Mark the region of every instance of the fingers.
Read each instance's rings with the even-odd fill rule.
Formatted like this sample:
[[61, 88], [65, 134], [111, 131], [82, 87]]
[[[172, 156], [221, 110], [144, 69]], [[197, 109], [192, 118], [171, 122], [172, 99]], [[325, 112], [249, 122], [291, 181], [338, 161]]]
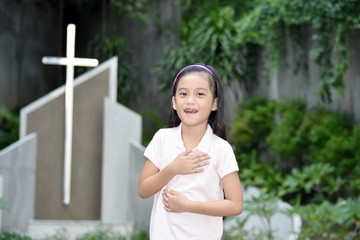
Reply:
[[169, 194], [170, 198], [171, 196], [175, 196], [178, 192], [177, 192], [173, 190], [164, 190]]
[[192, 151], [192, 149], [187, 149], [178, 156], [185, 156], [189, 155]]
[[206, 153], [204, 153], [196, 149], [188, 149], [177, 156], [173, 162], [172, 166], [174, 166], [174, 172], [175, 170], [177, 174], [185, 174], [183, 175], [203, 172], [204, 170], [203, 168], [211, 162], [209, 162], [210, 156]]
[[171, 190], [167, 190], [165, 189], [162, 194], [162, 201], [164, 205], [164, 209], [169, 212], [171, 212], [170, 201], [170, 199], [169, 199], [174, 192]]
[[163, 196], [166, 196], [168, 198], [173, 197], [178, 193], [176, 191], [172, 190], [168, 190], [164, 189], [163, 192]]
[[194, 159], [193, 160], [194, 169], [203, 167], [209, 164], [209, 162], [210, 156], [208, 155], [204, 155], [206, 156], [201, 156], [197, 157]]
[[208, 160], [210, 159], [210, 156], [206, 153], [201, 153], [197, 154], [189, 156], [194, 162], [195, 163], [196, 163]]
[[164, 209], [169, 212], [171, 211], [170, 207], [168, 202], [163, 198], [163, 201]]
[[191, 171], [194, 173], [198, 173], [203, 172], [206, 170], [199, 168], [194, 169]]
[[201, 167], [206, 165], [210, 163], [209, 162], [210, 157], [206, 157], [206, 158], [195, 159], [193, 162], [194, 165], [198, 167]]
[[164, 209], [167, 211], [171, 210], [169, 208], [168, 198], [166, 192], [166, 190], [164, 190], [162, 194], [162, 201], [164, 205]]
[[192, 161], [193, 167], [192, 165], [191, 173], [200, 173], [206, 171], [202, 168], [210, 163], [209, 162], [210, 157], [209, 155], [205, 153], [200, 152], [191, 156], [190, 156]]
[[206, 170], [203, 168], [201, 168], [209, 164], [209, 161], [202, 161], [204, 162], [194, 163], [194, 166], [192, 170], [192, 173], [198, 173], [203, 172]]

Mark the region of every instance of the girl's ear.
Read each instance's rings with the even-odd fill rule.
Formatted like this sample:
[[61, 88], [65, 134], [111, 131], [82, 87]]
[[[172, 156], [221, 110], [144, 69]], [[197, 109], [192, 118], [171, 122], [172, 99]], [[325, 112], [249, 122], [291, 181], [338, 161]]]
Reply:
[[212, 108], [211, 109], [212, 111], [216, 111], [217, 109], [217, 102], [218, 98], [215, 98], [213, 101]]
[[173, 95], [172, 100], [172, 106], [175, 111], [176, 109], [176, 105], [175, 98]]

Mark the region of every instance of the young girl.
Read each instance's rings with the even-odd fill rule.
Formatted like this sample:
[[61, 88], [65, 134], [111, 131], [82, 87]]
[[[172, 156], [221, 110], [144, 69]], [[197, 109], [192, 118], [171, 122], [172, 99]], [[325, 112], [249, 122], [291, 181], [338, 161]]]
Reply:
[[241, 213], [243, 204], [241, 184], [237, 174], [238, 166], [232, 148], [226, 140], [224, 121], [224, 96], [218, 75], [212, 67], [199, 64], [193, 64], [185, 67], [177, 74], [173, 82], [172, 101], [172, 110], [169, 121], [169, 128], [160, 129], [154, 136], [144, 153], [146, 160], [138, 184], [138, 193], [140, 197], [147, 198], [155, 194], [150, 226], [150, 240], [156, 240], [221, 240], [223, 232], [223, 216], [237, 215]]

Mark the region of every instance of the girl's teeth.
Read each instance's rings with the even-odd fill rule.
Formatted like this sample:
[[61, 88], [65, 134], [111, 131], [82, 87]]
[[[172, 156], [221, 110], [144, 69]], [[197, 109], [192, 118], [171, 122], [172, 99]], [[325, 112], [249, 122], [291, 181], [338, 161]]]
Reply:
[[192, 114], [197, 112], [194, 110], [186, 110], [185, 112], [189, 114]]

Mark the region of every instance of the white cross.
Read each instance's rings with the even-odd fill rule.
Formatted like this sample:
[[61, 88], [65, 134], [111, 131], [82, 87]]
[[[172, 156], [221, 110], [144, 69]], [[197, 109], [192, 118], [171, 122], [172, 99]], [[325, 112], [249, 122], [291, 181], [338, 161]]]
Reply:
[[42, 57], [42, 64], [62, 65], [66, 65], [66, 76], [65, 99], [65, 132], [64, 153], [63, 186], [63, 205], [70, 205], [71, 179], [72, 146], [73, 124], [73, 90], [74, 70], [74, 66], [94, 67], [98, 65], [98, 59], [80, 58], [75, 58], [75, 25], [70, 23], [67, 27], [67, 42], [66, 57]]

